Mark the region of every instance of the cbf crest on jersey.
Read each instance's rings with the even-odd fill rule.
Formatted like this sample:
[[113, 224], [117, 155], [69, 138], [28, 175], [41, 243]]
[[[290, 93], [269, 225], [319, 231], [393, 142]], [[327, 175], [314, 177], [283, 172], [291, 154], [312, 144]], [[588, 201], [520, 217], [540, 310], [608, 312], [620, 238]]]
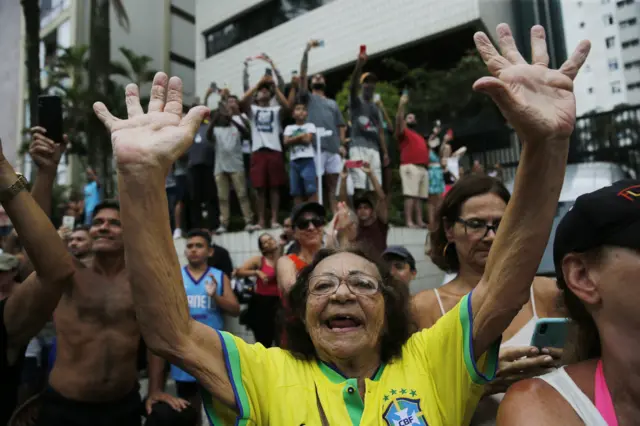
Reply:
[[384, 403], [388, 404], [383, 414], [383, 418], [388, 426], [429, 426], [422, 412], [420, 405], [420, 401], [415, 390], [399, 389], [391, 389], [390, 393], [384, 396]]

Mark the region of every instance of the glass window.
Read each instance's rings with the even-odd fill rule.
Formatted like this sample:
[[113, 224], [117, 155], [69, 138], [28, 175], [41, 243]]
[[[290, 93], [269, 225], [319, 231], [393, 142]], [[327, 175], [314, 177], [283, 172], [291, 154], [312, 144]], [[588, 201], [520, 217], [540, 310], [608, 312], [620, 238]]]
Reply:
[[627, 85], [628, 90], [636, 90], [640, 89], [640, 82], [635, 82]]
[[640, 39], [636, 38], [635, 38], [622, 43], [622, 48], [625, 49], [636, 46], [640, 45]]
[[605, 39], [605, 43], [607, 48], [611, 48], [615, 46], [615, 36], [610, 36], [612, 37], [608, 37]]
[[579, 26], [581, 29], [585, 27], [585, 22], [580, 22]]
[[588, 89], [588, 93], [591, 94], [595, 91], [594, 90], [593, 87], [589, 87]]
[[616, 93], [620, 93], [621, 91], [620, 81], [615, 81], [610, 83], [611, 88], [611, 92], [615, 94]]
[[212, 56], [271, 29], [335, 0], [272, 0], [230, 21], [217, 25], [203, 33], [205, 40], [206, 57]]
[[637, 18], [634, 17], [634, 18], [627, 19], [619, 22], [621, 23], [619, 24], [621, 29], [626, 28], [633, 26], [637, 24]]
[[636, 60], [626, 63], [625, 64], [625, 69], [629, 70], [635, 68], [640, 68], [640, 60]]
[[608, 64], [609, 70], [612, 71], [618, 70], [619, 66], [618, 59], [616, 58], [611, 58], [613, 59], [609, 59]]
[[613, 16], [612, 14], [606, 14], [604, 15], [603, 16], [603, 21], [605, 25], [605, 26], [612, 25], [614, 21]]

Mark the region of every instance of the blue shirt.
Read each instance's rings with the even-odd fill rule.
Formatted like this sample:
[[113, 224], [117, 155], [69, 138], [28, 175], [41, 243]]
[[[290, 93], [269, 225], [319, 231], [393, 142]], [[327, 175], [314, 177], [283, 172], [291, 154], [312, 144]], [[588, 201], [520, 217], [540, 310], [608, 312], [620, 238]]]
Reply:
[[99, 188], [97, 182], [93, 181], [88, 183], [84, 186], [84, 198], [85, 220], [86, 226], [91, 224], [93, 212], [96, 206], [100, 203], [100, 199]]
[[[217, 283], [216, 294], [220, 297], [223, 293], [223, 280], [224, 276], [223, 272], [218, 269], [209, 266], [206, 271], [198, 280], [194, 279], [186, 266], [182, 268], [182, 275], [185, 291], [187, 295], [188, 303], [191, 317], [197, 321], [206, 325], [214, 329], [220, 330], [224, 327], [222, 313], [215, 304], [214, 300], [206, 293], [206, 285], [211, 282], [214, 277]], [[171, 369], [171, 375], [175, 381], [186, 382], [193, 382], [197, 379], [172, 364]]]

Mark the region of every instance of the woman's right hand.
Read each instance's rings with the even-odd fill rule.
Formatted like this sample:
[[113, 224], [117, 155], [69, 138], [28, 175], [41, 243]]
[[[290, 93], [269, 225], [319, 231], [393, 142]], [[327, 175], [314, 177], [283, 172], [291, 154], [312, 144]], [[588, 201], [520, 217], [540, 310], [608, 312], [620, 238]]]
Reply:
[[498, 369], [495, 380], [488, 385], [485, 390], [485, 396], [506, 392], [509, 386], [514, 383], [521, 380], [538, 376], [546, 373], [550, 370], [559, 366], [559, 362], [562, 355], [562, 350], [554, 348], [545, 348], [541, 350], [535, 347], [529, 346], [522, 347], [508, 347], [500, 349]]
[[256, 272], [256, 276], [264, 282], [268, 281], [269, 278], [268, 278], [267, 274], [260, 270], [257, 270]]

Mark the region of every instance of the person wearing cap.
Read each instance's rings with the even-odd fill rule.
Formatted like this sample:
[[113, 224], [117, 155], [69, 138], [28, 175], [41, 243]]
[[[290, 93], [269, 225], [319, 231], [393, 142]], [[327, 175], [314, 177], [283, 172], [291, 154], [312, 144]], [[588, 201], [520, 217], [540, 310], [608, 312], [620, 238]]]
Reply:
[[322, 46], [321, 40], [312, 40], [307, 43], [300, 66], [300, 99], [307, 104], [308, 114], [308, 121], [316, 126], [321, 145], [319, 167], [319, 172], [324, 178], [327, 196], [331, 210], [335, 213], [337, 209], [337, 203], [336, 192], [339, 174], [342, 168], [343, 158], [346, 154], [346, 140], [347, 128], [342, 114], [336, 101], [327, 97], [325, 92], [326, 84], [325, 76], [319, 72], [308, 79], [308, 58], [310, 50]]
[[411, 253], [403, 246], [389, 246], [383, 253], [383, 259], [389, 264], [391, 273], [395, 278], [408, 285], [415, 278], [417, 273], [415, 259]]
[[312, 261], [316, 253], [322, 248], [324, 235], [323, 233], [325, 222], [325, 210], [323, 206], [316, 202], [307, 202], [294, 207], [290, 216], [293, 228], [295, 241], [299, 243], [299, 252], [286, 255], [279, 259], [276, 267], [277, 279], [281, 294], [285, 295], [294, 284], [299, 271]]
[[[349, 159], [369, 163], [374, 176], [381, 185], [383, 181], [382, 166], [389, 165], [389, 158], [382, 120], [382, 114], [373, 100], [377, 79], [376, 75], [370, 72], [362, 74], [362, 69], [368, 59], [366, 53], [359, 53], [355, 68], [350, 81], [349, 92], [349, 102], [350, 120], [352, 124], [351, 131], [351, 141], [349, 145]], [[362, 168], [353, 168], [349, 170], [353, 182], [354, 190], [359, 191], [373, 190], [370, 180]]]
[[[282, 131], [282, 120], [289, 116], [295, 97], [296, 91], [293, 87], [288, 100], [275, 83], [272, 76], [265, 74], [254, 87], [247, 91], [240, 101], [241, 112], [245, 113], [251, 119], [252, 139], [252, 152], [250, 162], [250, 176], [251, 184], [257, 193], [257, 202], [258, 224], [253, 228], [262, 229], [266, 227], [266, 200], [268, 195], [271, 209], [270, 228], [280, 228], [281, 226], [278, 222], [278, 213], [280, 205], [280, 187], [287, 183], [282, 145], [280, 138]], [[279, 105], [273, 106], [269, 103], [275, 95]]]
[[623, 180], [612, 185], [578, 197], [572, 208], [561, 220], [556, 230], [553, 251], [558, 286], [561, 290], [564, 305], [572, 322], [563, 360], [568, 365], [540, 377], [523, 381], [511, 386], [500, 408], [498, 424], [523, 426], [549, 424], [604, 426], [637, 424], [640, 411], [640, 383], [638, 366], [640, 362], [640, 341], [637, 334], [640, 329], [638, 278], [640, 271], [640, 180]]
[[[358, 228], [356, 242], [358, 244], [375, 255], [380, 256], [387, 246], [387, 238], [389, 229], [388, 218], [388, 201], [379, 181], [368, 163], [364, 163], [362, 169], [365, 174], [373, 185], [374, 192], [368, 192], [360, 191], [353, 196], [353, 204], [358, 220]], [[341, 175], [340, 192], [340, 200], [345, 203], [348, 202], [347, 189], [347, 172], [346, 165]]]

